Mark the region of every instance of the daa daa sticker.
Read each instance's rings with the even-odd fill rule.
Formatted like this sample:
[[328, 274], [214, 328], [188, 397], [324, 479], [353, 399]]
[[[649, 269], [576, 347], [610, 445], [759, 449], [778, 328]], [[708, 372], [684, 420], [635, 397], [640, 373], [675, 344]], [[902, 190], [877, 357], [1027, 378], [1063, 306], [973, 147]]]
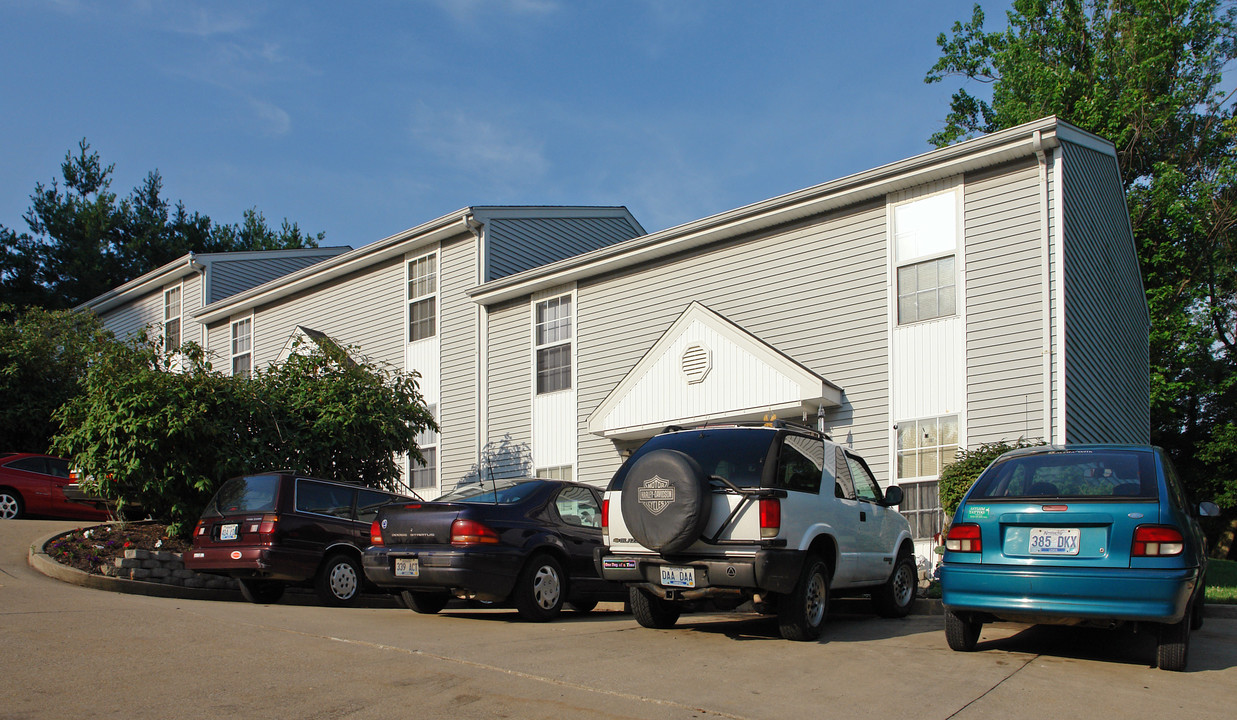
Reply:
[[966, 519], [984, 519], [989, 518], [990, 515], [988, 506], [982, 506], [968, 505], [966, 513]]

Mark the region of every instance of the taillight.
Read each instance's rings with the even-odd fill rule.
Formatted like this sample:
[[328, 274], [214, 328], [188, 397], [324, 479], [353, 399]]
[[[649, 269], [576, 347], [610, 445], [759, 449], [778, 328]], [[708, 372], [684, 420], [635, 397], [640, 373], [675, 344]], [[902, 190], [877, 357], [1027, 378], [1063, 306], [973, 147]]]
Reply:
[[609, 544], [609, 527], [608, 516], [610, 503], [610, 499], [603, 499], [601, 515], [601, 523], [602, 539], [603, 545], [608, 546]]
[[371, 523], [370, 532], [370, 544], [374, 546], [384, 546], [384, 541], [381, 532], [379, 521], [375, 520]]
[[1135, 529], [1132, 551], [1132, 556], [1139, 557], [1158, 557], [1178, 555], [1184, 552], [1184, 538], [1180, 531], [1173, 527], [1144, 525]]
[[268, 536], [274, 534], [276, 525], [278, 521], [278, 515], [263, 515], [257, 529], [258, 534]]
[[964, 524], [952, 525], [947, 536], [945, 544], [946, 550], [954, 552], [977, 553], [982, 552], [982, 545], [980, 527], [975, 524]]
[[194, 533], [194, 537], [199, 536], [205, 534], [206, 530], [206, 526], [203, 520], [199, 520], [195, 528]]
[[488, 527], [478, 522], [466, 519], [456, 519], [452, 524], [450, 541], [452, 545], [491, 544], [497, 544], [499, 540], [497, 533]]
[[781, 521], [780, 510], [780, 501], [776, 498], [762, 498], [759, 500], [760, 530], [761, 538], [774, 538], [779, 534]]

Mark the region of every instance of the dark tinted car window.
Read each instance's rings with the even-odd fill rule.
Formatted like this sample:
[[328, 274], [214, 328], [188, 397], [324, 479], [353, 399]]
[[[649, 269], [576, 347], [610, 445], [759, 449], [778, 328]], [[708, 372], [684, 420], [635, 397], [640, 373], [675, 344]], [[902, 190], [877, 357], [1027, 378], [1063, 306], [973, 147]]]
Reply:
[[1113, 450], [1074, 450], [1058, 452], [1048, 452], [1017, 456], [997, 463], [984, 472], [977, 481], [971, 497], [982, 499], [1060, 497], [1065, 498], [1135, 498], [1154, 499], [1158, 497], [1158, 481], [1153, 454], [1149, 452]]
[[33, 457], [16, 460], [7, 464], [6, 467], [13, 469], [18, 470], [43, 474], [47, 474], [47, 471], [45, 459], [40, 457]]
[[46, 460], [49, 474], [59, 478], [70, 479], [70, 469], [68, 460], [56, 458], [47, 458]]
[[353, 501], [356, 490], [353, 488], [317, 482], [307, 479], [297, 478], [296, 507], [297, 511], [333, 516], [345, 519], [352, 519]]
[[218, 491], [206, 509], [205, 513], [218, 515], [236, 513], [270, 512], [275, 510], [280, 478], [276, 475], [256, 475], [229, 479]]
[[631, 465], [645, 454], [654, 450], [667, 448], [686, 453], [700, 464], [706, 476], [717, 475], [740, 487], [760, 487], [764, 465], [777, 432], [773, 429], [747, 428], [741, 430], [722, 428], [706, 428], [698, 430], [671, 433], [655, 436], [638, 449], [619, 470], [610, 483], [609, 490], [620, 490]]
[[492, 482], [479, 482], [461, 486], [439, 497], [438, 502], [457, 502], [501, 504], [515, 503], [527, 496], [541, 484], [534, 481], [497, 480]]
[[394, 498], [390, 494], [369, 490], [358, 490], [357, 505], [357, 519], [366, 522], [371, 522], [376, 518], [379, 508], [391, 502]]
[[878, 485], [865, 464], [853, 456], [846, 454], [845, 459], [850, 471], [850, 475], [854, 485], [854, 491], [858, 499], [874, 502], [880, 502], [882, 498], [881, 492]]
[[788, 435], [785, 439], [778, 463], [775, 485], [790, 490], [819, 494], [822, 477], [824, 460], [824, 449], [822, 441], [796, 435]]

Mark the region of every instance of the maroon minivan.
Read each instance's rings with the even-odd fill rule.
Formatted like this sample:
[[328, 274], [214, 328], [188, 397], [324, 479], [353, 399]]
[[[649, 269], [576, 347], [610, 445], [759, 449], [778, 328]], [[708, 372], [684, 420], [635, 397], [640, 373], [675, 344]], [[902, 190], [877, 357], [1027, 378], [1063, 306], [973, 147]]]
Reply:
[[205, 509], [193, 533], [193, 546], [183, 554], [185, 568], [199, 572], [227, 575], [237, 579], [245, 599], [257, 603], [276, 603], [288, 585], [312, 586], [325, 604], [339, 606], [350, 605], [358, 601], [365, 578], [361, 568], [361, 553], [369, 543], [369, 530], [380, 506], [393, 502], [406, 502], [417, 498], [355, 485], [305, 477], [282, 471], [231, 478], [220, 488]]

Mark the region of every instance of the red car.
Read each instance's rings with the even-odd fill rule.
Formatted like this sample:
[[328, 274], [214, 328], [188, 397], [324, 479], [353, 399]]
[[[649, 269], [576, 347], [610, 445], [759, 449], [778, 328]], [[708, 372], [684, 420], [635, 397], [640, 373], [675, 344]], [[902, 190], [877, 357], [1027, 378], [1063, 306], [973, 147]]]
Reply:
[[73, 500], [65, 496], [65, 488], [70, 482], [70, 462], [64, 458], [28, 453], [0, 453], [0, 519], [13, 519], [29, 516], [49, 516], [74, 519], [106, 521], [112, 518], [109, 511], [100, 504]]

